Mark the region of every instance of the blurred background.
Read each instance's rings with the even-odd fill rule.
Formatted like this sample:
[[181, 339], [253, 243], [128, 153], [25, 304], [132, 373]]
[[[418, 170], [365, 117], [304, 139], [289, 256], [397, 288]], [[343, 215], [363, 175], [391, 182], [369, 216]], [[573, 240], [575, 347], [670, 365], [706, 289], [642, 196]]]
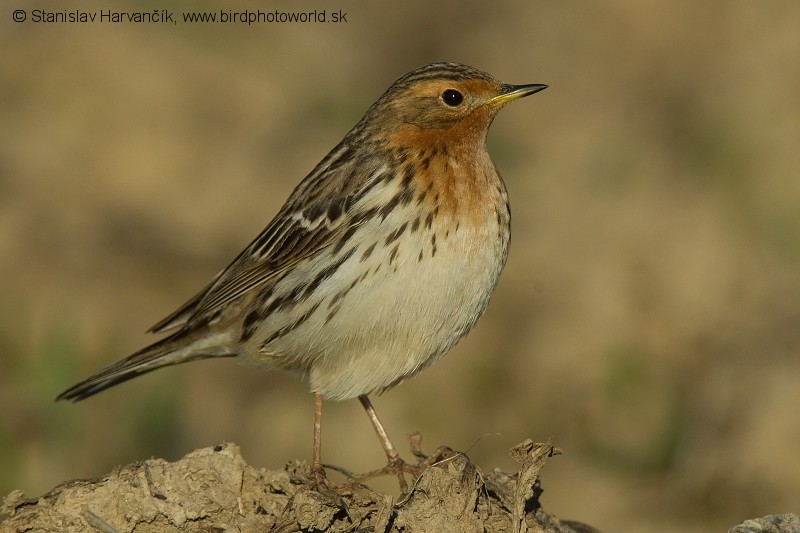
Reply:
[[[582, 520], [604, 531], [722, 531], [746, 518], [800, 509], [800, 3], [795, 0], [676, 0], [436, 2], [284, 1], [265, 2], [29, 2], [3, 6], [0, 21], [0, 495], [18, 487], [33, 497], [68, 479], [101, 476], [114, 466], [159, 456], [173, 461], [196, 448], [234, 440], [252, 465], [280, 469], [289, 459], [310, 459], [313, 403], [305, 384], [281, 373], [260, 373], [222, 359], [169, 368], [122, 385], [76, 405], [52, 402], [58, 393], [99, 368], [154, 340], [141, 332], [189, 298], [258, 233], [296, 185], [400, 74], [431, 61], [450, 60], [474, 65], [509, 83], [547, 83], [550, 89], [503, 110], [490, 132], [489, 149], [506, 180], [512, 201], [513, 231], [510, 259], [488, 311], [475, 330], [436, 366], [373, 401], [391, 435], [406, 454], [405, 433], [421, 431], [428, 450], [443, 444], [465, 451], [482, 468], [516, 469], [506, 450], [526, 438], [552, 439], [566, 453], [550, 461], [543, 474], [544, 507], [562, 517]], [[360, 472], [383, 465], [383, 453], [358, 402], [327, 403], [323, 423], [324, 460]], [[57, 10], [174, 10], [177, 24], [38, 24], [11, 20], [16, 7]], [[220, 9], [347, 11], [346, 24], [183, 24], [181, 12]], [[377, 488], [396, 490], [391, 479]]]

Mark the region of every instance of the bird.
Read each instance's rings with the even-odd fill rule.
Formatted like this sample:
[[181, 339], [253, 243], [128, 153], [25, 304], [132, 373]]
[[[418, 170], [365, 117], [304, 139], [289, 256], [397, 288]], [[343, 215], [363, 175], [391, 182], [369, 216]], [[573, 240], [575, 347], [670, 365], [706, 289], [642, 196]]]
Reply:
[[506, 85], [480, 69], [452, 62], [437, 62], [412, 70], [394, 81], [347, 134], [300, 182], [265, 229], [196, 295], [148, 330], [165, 337], [104, 368], [58, 395], [57, 400], [79, 401], [115, 385], [160, 368], [201, 359], [227, 357], [295, 374], [306, 380], [315, 399], [312, 470], [325, 480], [321, 456], [321, 424], [323, 400], [360, 399], [387, 456], [387, 472], [396, 472], [402, 489], [408, 465], [401, 459], [368, 397], [392, 388], [436, 362], [471, 330], [486, 308], [508, 256], [511, 217], [506, 187], [487, 151], [486, 140], [493, 119], [504, 105], [548, 88], [543, 84]]

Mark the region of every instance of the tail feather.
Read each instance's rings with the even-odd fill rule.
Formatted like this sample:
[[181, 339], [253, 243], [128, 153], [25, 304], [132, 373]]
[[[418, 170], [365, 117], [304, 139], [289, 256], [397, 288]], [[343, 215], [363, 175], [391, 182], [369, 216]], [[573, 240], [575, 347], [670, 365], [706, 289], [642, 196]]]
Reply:
[[239, 354], [230, 348], [226, 334], [209, 335], [200, 337], [193, 341], [187, 341], [185, 332], [180, 331], [172, 335], [140, 350], [128, 357], [112, 363], [58, 395], [56, 401], [63, 400], [80, 401], [113, 386], [157, 369], [164, 367], [202, 359], [220, 357], [233, 357]]

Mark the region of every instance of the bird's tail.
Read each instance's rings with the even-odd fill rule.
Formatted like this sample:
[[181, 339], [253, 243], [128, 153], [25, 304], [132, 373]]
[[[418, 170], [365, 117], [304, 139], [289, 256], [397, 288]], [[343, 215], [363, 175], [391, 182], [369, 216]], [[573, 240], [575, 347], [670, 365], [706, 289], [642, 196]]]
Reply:
[[237, 352], [232, 349], [227, 335], [223, 333], [209, 335], [207, 331], [205, 335], [199, 336], [196, 340], [187, 342], [187, 332], [179, 331], [127, 357], [111, 364], [57, 396], [56, 400], [64, 400], [79, 401], [120, 383], [162, 367], [208, 358], [237, 356]]

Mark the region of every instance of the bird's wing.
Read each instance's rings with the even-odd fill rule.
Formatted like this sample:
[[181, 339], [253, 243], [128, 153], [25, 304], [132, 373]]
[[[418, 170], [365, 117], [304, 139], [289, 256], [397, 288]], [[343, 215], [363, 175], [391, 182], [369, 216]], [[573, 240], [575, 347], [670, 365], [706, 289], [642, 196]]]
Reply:
[[[300, 263], [314, 256], [326, 248], [344, 240], [371, 215], [365, 209], [355, 206], [356, 202], [382, 179], [385, 166], [361, 176], [352, 175], [351, 165], [343, 164], [335, 165], [330, 159], [336, 148], [315, 170], [300, 183], [277, 215], [246, 249], [241, 253], [202, 290], [174, 312], [150, 328], [150, 332], [159, 333], [180, 327], [199, 325], [210, 320], [229, 302], [258, 287], [277, 279]], [[333, 170], [340, 179], [330, 179]]]

